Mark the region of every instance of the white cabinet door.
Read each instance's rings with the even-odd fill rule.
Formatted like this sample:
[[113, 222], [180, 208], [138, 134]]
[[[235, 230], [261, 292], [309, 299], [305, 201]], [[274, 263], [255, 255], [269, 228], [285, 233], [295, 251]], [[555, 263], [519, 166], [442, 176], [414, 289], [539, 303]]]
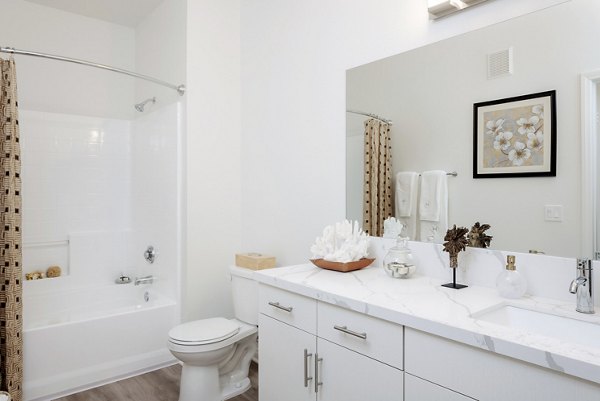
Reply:
[[[314, 357], [316, 349], [316, 337], [313, 335], [267, 316], [259, 314], [259, 348], [260, 352], [259, 395], [260, 401], [314, 401], [315, 396], [312, 379], [307, 382], [305, 387], [305, 375], [313, 377]], [[305, 372], [304, 351], [314, 356], [307, 358], [306, 370]]]
[[403, 401], [403, 372], [397, 369], [325, 340], [318, 338], [318, 357], [323, 359], [318, 365], [318, 380], [322, 383], [318, 388], [317, 401], [365, 401], [369, 400], [384, 401]]
[[416, 377], [409, 374], [405, 374], [405, 401], [473, 401], [474, 399], [460, 394], [435, 384]]

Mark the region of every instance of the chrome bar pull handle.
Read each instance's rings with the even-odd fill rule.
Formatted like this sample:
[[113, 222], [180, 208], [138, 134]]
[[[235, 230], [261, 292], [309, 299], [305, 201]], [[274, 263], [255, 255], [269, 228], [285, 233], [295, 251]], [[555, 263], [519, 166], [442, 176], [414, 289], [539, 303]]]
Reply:
[[304, 387], [308, 389], [309, 383], [309, 381], [313, 379], [309, 374], [308, 369], [309, 369], [308, 364], [308, 358], [312, 357], [313, 353], [308, 353], [308, 349], [304, 349]]
[[367, 337], [367, 333], [365, 332], [362, 333], [356, 332], [347, 328], [347, 326], [342, 326], [334, 325], [334, 329], [353, 336], [366, 340]]
[[315, 393], [318, 393], [319, 387], [324, 383], [319, 380], [319, 363], [323, 361], [323, 358], [319, 358], [318, 353], [316, 353], [315, 356], [315, 364], [314, 369], [315, 367], [314, 373], [315, 377], [314, 386]]
[[293, 308], [294, 307], [288, 307], [280, 305], [280, 303], [278, 302], [268, 302], [269, 305], [284, 311], [289, 312], [287, 313], [292, 312]]

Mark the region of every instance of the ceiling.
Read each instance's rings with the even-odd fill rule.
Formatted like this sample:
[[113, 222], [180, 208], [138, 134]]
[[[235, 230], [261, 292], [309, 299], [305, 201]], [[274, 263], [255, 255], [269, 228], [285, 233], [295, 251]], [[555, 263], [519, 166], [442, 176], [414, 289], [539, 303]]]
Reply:
[[130, 27], [134, 27], [155, 9], [163, 0], [26, 0], [26, 1], [89, 17], [98, 19], [113, 23]]

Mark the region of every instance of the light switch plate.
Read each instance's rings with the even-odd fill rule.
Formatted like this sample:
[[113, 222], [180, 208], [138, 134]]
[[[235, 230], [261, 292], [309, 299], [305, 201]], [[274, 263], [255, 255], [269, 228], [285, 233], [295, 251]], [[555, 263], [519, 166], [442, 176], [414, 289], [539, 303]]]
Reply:
[[545, 205], [544, 209], [544, 213], [545, 221], [558, 222], [562, 222], [563, 220], [563, 206], [561, 205]]

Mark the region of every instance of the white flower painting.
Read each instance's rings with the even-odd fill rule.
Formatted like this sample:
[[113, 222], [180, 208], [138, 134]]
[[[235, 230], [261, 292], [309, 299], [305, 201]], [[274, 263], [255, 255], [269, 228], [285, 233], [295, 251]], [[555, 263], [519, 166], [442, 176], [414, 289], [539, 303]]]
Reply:
[[555, 136], [555, 91], [476, 104], [475, 108], [476, 118], [475, 139], [476, 143], [475, 150], [476, 165], [477, 169], [474, 173], [474, 178], [485, 178], [499, 176], [518, 175], [522, 176], [541, 175], [555, 175], [555, 152], [554, 148]]
[[[539, 116], [543, 114], [543, 104], [524, 107], [495, 111], [484, 113], [484, 117], [486, 121], [486, 136], [493, 136], [493, 138], [484, 138], [484, 163], [489, 167], [531, 166], [543, 163], [544, 154], [543, 143], [543, 135], [544, 119]], [[497, 119], [498, 114], [503, 116]], [[487, 142], [491, 146], [485, 146]]]

